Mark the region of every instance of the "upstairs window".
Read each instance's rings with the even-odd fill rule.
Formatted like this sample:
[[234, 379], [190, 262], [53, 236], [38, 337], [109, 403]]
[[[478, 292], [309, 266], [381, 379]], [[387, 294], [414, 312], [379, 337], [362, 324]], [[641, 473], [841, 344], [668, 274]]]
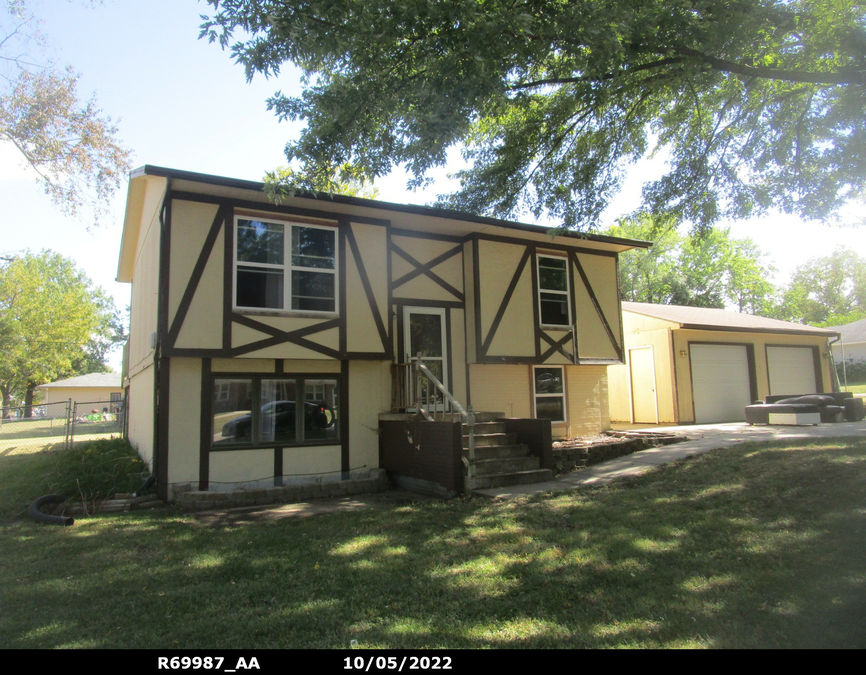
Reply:
[[337, 305], [337, 287], [336, 270], [337, 250], [336, 229], [316, 226], [238, 217], [235, 228], [235, 308], [246, 309], [282, 310], [335, 313]]
[[543, 326], [571, 327], [569, 284], [568, 280], [567, 259], [562, 257], [538, 255], [538, 264], [540, 321]]

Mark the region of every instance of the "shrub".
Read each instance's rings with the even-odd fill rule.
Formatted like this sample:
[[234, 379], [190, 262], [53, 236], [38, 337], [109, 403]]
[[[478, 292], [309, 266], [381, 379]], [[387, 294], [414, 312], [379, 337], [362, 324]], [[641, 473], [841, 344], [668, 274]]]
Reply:
[[77, 501], [92, 502], [112, 498], [117, 492], [133, 492], [140, 487], [148, 473], [147, 465], [127, 440], [118, 438], [82, 443], [62, 452], [57, 453], [57, 461], [49, 483], [51, 492], [61, 494]]
[[[845, 362], [845, 371], [847, 374], [847, 380], [849, 384], [866, 383], [866, 360], [862, 359], [856, 360], [849, 358]], [[845, 378], [843, 371], [842, 363], [838, 362], [836, 365], [839, 381], [844, 384]]]

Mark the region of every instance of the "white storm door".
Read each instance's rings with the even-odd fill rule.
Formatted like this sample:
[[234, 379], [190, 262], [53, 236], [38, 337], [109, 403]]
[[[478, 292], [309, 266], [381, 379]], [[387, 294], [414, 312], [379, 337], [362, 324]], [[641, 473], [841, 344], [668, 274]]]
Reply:
[[405, 306], [403, 319], [404, 333], [404, 351], [405, 363], [411, 363], [415, 361], [419, 352], [423, 363], [445, 387], [449, 391], [447, 364], [447, 348], [445, 308], [438, 308]]
[[745, 421], [745, 407], [751, 403], [751, 393], [747, 349], [740, 345], [711, 345], [691, 344], [690, 349], [691, 369], [695, 418], [696, 424]]

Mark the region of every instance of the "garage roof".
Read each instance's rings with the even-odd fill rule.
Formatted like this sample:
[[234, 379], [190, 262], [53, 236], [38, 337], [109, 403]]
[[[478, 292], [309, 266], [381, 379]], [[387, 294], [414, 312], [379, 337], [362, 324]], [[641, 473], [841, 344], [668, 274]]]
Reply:
[[671, 305], [660, 305], [648, 303], [622, 302], [623, 310], [680, 324], [680, 328], [689, 329], [781, 333], [821, 336], [831, 338], [840, 335], [835, 329], [825, 329], [721, 309]]
[[866, 319], [862, 319], [851, 323], [838, 326], [828, 327], [829, 330], [837, 331], [841, 336], [841, 344], [866, 343]]
[[93, 387], [100, 388], [121, 388], [121, 373], [92, 373], [62, 380], [42, 385], [37, 388], [41, 389], [57, 387], [70, 388], [89, 388]]

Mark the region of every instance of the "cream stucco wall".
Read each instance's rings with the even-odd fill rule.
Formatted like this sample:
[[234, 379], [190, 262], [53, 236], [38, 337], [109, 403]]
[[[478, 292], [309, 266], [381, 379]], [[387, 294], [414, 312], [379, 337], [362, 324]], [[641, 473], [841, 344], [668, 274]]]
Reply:
[[154, 367], [152, 361], [149, 366], [139, 369], [135, 375], [130, 378], [127, 411], [128, 438], [131, 444], [137, 448], [142, 457], [148, 464], [149, 468], [153, 471], [154, 427]]
[[[604, 366], [572, 365], [565, 366], [566, 422], [552, 424], [553, 438], [560, 438], [595, 435], [611, 426], [608, 408], [607, 373]], [[471, 364], [470, 375], [473, 408], [478, 411], [505, 413], [506, 417], [530, 418], [534, 416], [533, 367], [529, 365], [493, 364]]]

